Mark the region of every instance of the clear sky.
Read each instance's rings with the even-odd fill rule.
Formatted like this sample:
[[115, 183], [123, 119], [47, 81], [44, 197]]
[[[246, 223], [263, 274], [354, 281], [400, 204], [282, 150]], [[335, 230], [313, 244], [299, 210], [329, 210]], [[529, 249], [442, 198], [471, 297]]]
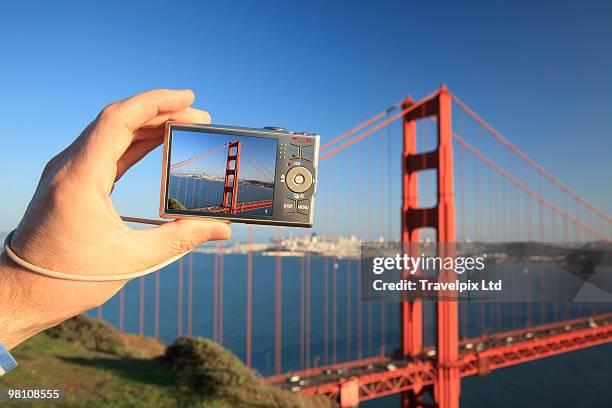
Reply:
[[[245, 177], [262, 181], [273, 182], [269, 177], [274, 177], [277, 151], [277, 141], [273, 139], [257, 137], [242, 137], [229, 135], [175, 130], [172, 137], [171, 166], [204, 153], [204, 157], [185, 164], [173, 173], [195, 173], [203, 171], [207, 174], [219, 177], [224, 177], [228, 152], [227, 143], [241, 140], [241, 169], [247, 170], [241, 178]], [[217, 149], [224, 145], [221, 150]]]
[[[0, 116], [0, 157], [5, 169], [0, 180], [2, 195], [0, 230], [14, 229], [26, 207], [45, 162], [72, 141], [106, 103], [154, 87], [191, 88], [197, 93], [196, 105], [211, 112], [214, 123], [255, 127], [273, 125], [317, 132], [327, 141], [408, 94], [418, 98], [430, 93], [444, 83], [544, 167], [597, 206], [612, 213], [612, 195], [610, 187], [612, 141], [612, 3], [608, 1], [417, 2], [403, 1], [347, 1], [141, 2], [43, 2], [17, 1], [3, 4], [3, 21], [0, 27]], [[114, 194], [119, 211], [137, 216], [156, 216], [158, 203], [160, 156], [159, 150], [127, 175]]]

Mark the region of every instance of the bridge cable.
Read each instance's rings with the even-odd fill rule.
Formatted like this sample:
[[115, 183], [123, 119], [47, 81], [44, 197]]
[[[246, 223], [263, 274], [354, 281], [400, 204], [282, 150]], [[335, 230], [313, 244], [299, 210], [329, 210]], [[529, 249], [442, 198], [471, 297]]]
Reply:
[[528, 163], [531, 166], [541, 174], [587, 208], [606, 220], [610, 223], [612, 223], [612, 218], [602, 211], [596, 208], [547, 171], [515, 146], [507, 139], [503, 136], [487, 122], [473, 111], [454, 94], [450, 93], [452, 98], [458, 105], [462, 109], [482, 126], [492, 135], [513, 152]]

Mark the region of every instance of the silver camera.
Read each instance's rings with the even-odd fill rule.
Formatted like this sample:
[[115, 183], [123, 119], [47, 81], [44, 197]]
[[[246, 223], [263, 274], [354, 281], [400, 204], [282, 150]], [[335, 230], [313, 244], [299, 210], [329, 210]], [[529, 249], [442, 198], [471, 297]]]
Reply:
[[164, 145], [162, 181], [160, 195], [160, 217], [170, 219], [201, 217], [229, 220], [233, 222], [304, 227], [313, 227], [320, 136], [312, 133], [289, 131], [280, 127], [250, 128], [214, 125], [188, 124], [169, 122], [166, 126]]

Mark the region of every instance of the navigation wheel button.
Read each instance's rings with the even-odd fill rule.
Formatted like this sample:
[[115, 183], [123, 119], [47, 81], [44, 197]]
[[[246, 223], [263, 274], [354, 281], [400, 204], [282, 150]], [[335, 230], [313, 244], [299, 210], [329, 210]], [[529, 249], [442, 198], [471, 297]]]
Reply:
[[292, 191], [298, 193], [302, 193], [306, 191], [311, 187], [313, 183], [313, 179], [312, 174], [307, 168], [299, 166], [290, 168], [286, 175], [285, 179], [288, 188]]

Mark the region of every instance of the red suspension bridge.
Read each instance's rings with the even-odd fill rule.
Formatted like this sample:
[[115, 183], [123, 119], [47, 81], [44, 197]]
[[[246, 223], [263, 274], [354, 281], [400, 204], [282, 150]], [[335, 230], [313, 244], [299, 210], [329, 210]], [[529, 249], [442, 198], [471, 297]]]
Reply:
[[[248, 150], [245, 145], [244, 141], [238, 140], [225, 143], [174, 164], [170, 166], [171, 173], [176, 179], [175, 183], [171, 182], [170, 195], [188, 210], [200, 212], [237, 214], [253, 210], [272, 207], [272, 195], [274, 179], [273, 171], [269, 169]], [[214, 171], [202, 166], [202, 162], [217, 153], [222, 153], [227, 148], [224, 172], [221, 176]], [[241, 183], [248, 199], [240, 201], [239, 188]], [[186, 181], [182, 188], [182, 179]]]
[[[564, 184], [518, 148], [444, 87], [417, 102], [408, 97], [321, 146], [317, 237], [281, 237], [287, 230], [280, 229], [270, 258], [254, 254], [251, 225], [243, 255], [228, 256], [221, 246], [211, 257], [212, 265], [194, 266], [195, 255], [187, 258], [187, 286], [184, 281], [185, 262], [179, 260], [175, 299], [177, 306], [169, 336], [204, 334], [234, 350], [247, 364], [268, 375], [268, 381], [307, 395], [323, 394], [343, 408], [392, 394], [401, 394], [402, 406], [458, 407], [462, 377], [485, 374], [506, 367], [612, 341], [611, 302], [543, 301], [528, 302], [406, 301], [399, 304], [361, 299], [360, 265], [350, 248], [361, 241], [444, 242], [575, 242], [611, 241], [612, 219]], [[160, 272], [150, 279], [142, 278], [132, 297], [138, 303], [128, 303], [125, 290], [119, 293], [117, 325], [124, 330], [127, 304], [137, 313], [137, 332], [161, 337], [164, 310], [160, 307]], [[225, 284], [226, 272], [245, 285], [235, 289]], [[300, 258], [283, 258], [281, 250], [298, 247]], [[439, 280], [454, 281], [454, 271], [441, 270]], [[148, 280], [155, 293], [152, 301], [144, 302]], [[337, 238], [338, 231], [346, 231], [354, 237]], [[227, 290], [240, 290], [228, 298]], [[347, 179], [345, 168], [354, 169]], [[98, 317], [107, 316], [101, 306]], [[258, 281], [270, 283], [263, 288]]]

